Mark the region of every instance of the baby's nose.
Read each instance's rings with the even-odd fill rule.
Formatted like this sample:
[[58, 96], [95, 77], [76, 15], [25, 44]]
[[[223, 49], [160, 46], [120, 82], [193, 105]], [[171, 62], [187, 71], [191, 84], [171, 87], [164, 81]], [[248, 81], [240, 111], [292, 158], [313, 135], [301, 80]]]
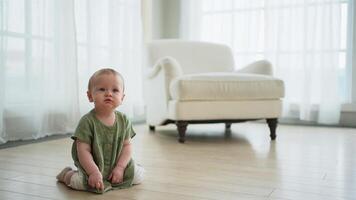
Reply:
[[112, 94], [111, 90], [106, 90], [105, 93], [107, 95], [112, 95]]

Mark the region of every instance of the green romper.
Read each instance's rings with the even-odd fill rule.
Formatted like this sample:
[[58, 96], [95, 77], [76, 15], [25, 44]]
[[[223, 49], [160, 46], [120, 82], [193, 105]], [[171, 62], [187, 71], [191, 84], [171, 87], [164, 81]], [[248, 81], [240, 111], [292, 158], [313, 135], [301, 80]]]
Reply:
[[81, 118], [73, 136], [72, 139], [87, 143], [91, 146], [93, 158], [103, 176], [103, 182], [105, 187], [104, 192], [91, 187], [88, 184], [88, 176], [79, 161], [75, 142], [73, 142], [72, 149], [72, 156], [75, 165], [83, 176], [83, 182], [86, 189], [91, 192], [102, 193], [111, 189], [118, 189], [131, 187], [134, 175], [134, 163], [132, 159], [129, 162], [124, 172], [123, 182], [117, 184], [113, 184], [107, 179], [117, 162], [117, 158], [122, 150], [124, 140], [134, 137], [136, 133], [134, 131], [129, 119], [122, 113], [118, 111], [115, 111], [116, 118], [113, 126], [107, 126], [98, 120], [95, 116], [95, 110], [93, 109]]

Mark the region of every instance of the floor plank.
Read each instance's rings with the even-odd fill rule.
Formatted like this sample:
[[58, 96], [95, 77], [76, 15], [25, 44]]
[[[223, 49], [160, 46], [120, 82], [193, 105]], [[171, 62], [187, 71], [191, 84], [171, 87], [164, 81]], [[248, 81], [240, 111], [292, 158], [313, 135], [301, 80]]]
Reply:
[[356, 129], [303, 126], [278, 125], [276, 141], [270, 141], [267, 124], [262, 123], [250, 123], [233, 124], [231, 132], [224, 132], [224, 124], [194, 125], [188, 125], [186, 144], [178, 144], [176, 129], [173, 125], [158, 127], [154, 133], [149, 131], [147, 125], [134, 125], [137, 134], [133, 140], [134, 151], [133, 156], [135, 161], [143, 165], [147, 171], [144, 183], [128, 189], [111, 191], [101, 195], [71, 190], [56, 181], [55, 176], [63, 167], [68, 166], [74, 167], [71, 157], [71, 149], [72, 141], [69, 137], [60, 139], [24, 145], [10, 148], [0, 149], [0, 198], [5, 200], [34, 199], [80, 199], [86, 200], [107, 199], [173, 199], [191, 199], [195, 200], [210, 199], [282, 200], [317, 199], [356, 199], [356, 158], [354, 154], [356, 150]]

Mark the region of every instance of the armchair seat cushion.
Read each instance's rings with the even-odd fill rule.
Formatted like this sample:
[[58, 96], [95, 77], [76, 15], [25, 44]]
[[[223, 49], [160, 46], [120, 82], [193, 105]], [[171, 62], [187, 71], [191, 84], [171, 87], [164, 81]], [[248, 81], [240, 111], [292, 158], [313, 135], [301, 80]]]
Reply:
[[173, 100], [184, 101], [218, 101], [225, 100], [223, 101], [236, 100], [263, 100], [278, 99], [284, 97], [284, 90], [283, 81], [271, 76], [255, 74], [223, 72], [209, 72], [211, 73], [193, 74], [188, 74], [178, 77], [170, 83], [170, 95]]

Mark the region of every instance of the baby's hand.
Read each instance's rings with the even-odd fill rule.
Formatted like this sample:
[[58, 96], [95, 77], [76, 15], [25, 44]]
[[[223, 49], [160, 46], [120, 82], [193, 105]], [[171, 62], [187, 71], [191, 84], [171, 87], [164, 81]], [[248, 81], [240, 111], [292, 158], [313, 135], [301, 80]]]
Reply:
[[109, 177], [109, 180], [111, 180], [111, 183], [121, 183], [123, 181], [123, 177], [125, 168], [120, 166], [116, 166], [112, 171]]
[[90, 186], [99, 190], [104, 190], [103, 178], [102, 175], [98, 170], [97, 172], [95, 172], [89, 175], [89, 179], [88, 182]]

